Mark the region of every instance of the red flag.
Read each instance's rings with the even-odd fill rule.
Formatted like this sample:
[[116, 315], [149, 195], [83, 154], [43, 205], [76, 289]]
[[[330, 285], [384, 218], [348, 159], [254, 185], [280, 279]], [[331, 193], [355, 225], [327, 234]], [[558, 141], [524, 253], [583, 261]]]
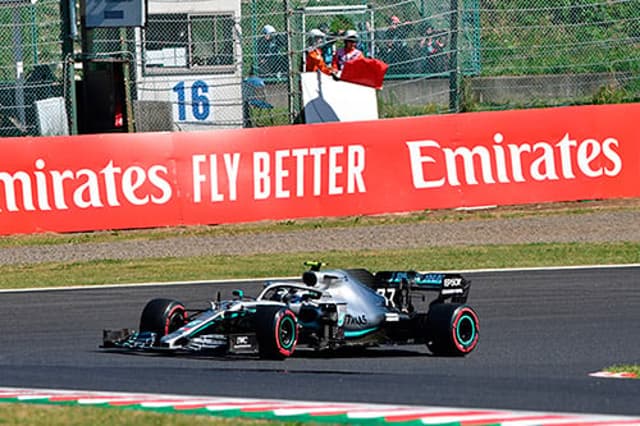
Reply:
[[364, 85], [378, 89], [382, 88], [384, 76], [388, 68], [388, 64], [378, 59], [366, 58], [362, 57], [345, 63], [340, 78], [341, 80], [353, 83]]

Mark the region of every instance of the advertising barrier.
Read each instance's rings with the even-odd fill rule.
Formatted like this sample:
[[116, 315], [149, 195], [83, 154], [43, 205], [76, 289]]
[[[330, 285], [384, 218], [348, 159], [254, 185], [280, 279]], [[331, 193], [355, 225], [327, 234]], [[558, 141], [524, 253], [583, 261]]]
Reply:
[[185, 133], [114, 134], [33, 138], [6, 138], [0, 142], [0, 234], [121, 229], [180, 225], [213, 224], [415, 211], [466, 206], [501, 205], [640, 196], [640, 131], [633, 118], [640, 117], [640, 104], [627, 104], [475, 113], [355, 122]]

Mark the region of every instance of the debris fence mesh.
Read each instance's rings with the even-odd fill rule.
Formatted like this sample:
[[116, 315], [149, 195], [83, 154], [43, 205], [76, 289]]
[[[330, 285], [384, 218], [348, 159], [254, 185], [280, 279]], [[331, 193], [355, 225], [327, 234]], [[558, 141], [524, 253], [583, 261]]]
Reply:
[[146, 23], [142, 28], [82, 28], [82, 8], [72, 7], [73, 1], [41, 0], [0, 2], [0, 136], [10, 136], [129, 131], [182, 130], [281, 125], [297, 122], [301, 109], [300, 78], [310, 33], [314, 28], [324, 32], [324, 56], [329, 63], [337, 47], [341, 46], [347, 29], [358, 33], [358, 47], [366, 55], [389, 64], [383, 87], [377, 94], [380, 118], [470, 111], [585, 104], [632, 102], [640, 101], [640, 2], [636, 0], [408, 0], [404, 1], [382, 0], [245, 0], [216, 2], [224, 6], [199, 10], [182, 8], [179, 0], [170, 8], [159, 8], [150, 0]]

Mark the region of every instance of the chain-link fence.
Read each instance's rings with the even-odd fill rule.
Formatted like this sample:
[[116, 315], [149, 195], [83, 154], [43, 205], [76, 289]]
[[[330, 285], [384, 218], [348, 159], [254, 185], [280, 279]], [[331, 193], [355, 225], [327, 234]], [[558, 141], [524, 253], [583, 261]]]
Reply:
[[60, 20], [59, 0], [41, 0], [36, 2], [20, 1], [0, 3], [0, 136], [38, 135], [47, 127], [47, 123], [37, 120], [37, 110], [48, 109], [53, 114], [66, 118], [66, 110], [63, 99], [68, 88], [64, 83], [62, 78], [64, 65], [60, 35]]
[[381, 59], [389, 65], [383, 89], [378, 92], [379, 116], [388, 117], [462, 111], [579, 104], [640, 101], [640, 2], [636, 0], [370, 0], [205, 0], [188, 3], [148, 0], [148, 20], [144, 28], [81, 28], [82, 10], [66, 10], [73, 22], [65, 22], [65, 2], [41, 1], [0, 3], [0, 132], [2, 136], [126, 131], [183, 130], [279, 125], [296, 122], [301, 112], [300, 78], [311, 29], [319, 29], [326, 35], [322, 53], [328, 63], [343, 40], [344, 31], [352, 29], [358, 32], [358, 47], [367, 56]]
[[479, 13], [481, 25], [479, 35], [481, 46], [480, 52], [481, 78], [469, 80], [471, 92], [466, 100], [470, 109], [506, 108], [514, 106], [536, 106], [587, 103], [608, 103], [640, 100], [640, 2], [633, 0], [512, 0], [512, 1], [482, 1]]

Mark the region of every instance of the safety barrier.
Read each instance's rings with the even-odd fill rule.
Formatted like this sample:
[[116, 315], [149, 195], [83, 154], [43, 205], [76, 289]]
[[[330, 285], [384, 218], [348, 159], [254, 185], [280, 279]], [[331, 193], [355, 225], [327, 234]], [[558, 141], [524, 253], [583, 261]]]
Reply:
[[640, 104], [622, 104], [415, 117], [373, 121], [195, 132], [95, 135], [4, 139], [0, 145], [0, 234], [123, 229], [178, 225], [216, 224], [315, 217], [362, 215], [467, 206], [502, 205], [640, 196], [640, 130], [632, 118], [640, 116]]

